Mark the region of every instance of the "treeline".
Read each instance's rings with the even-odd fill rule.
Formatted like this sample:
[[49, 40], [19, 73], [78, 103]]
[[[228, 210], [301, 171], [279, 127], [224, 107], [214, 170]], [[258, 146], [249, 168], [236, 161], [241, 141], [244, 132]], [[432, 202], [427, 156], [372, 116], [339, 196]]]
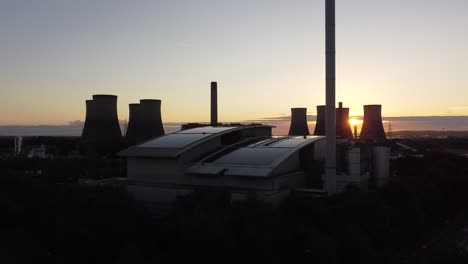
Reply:
[[447, 150], [468, 150], [468, 137], [449, 137], [447, 138], [419, 138], [399, 139], [398, 142], [405, 144], [419, 150], [419, 151], [428, 153], [435, 152], [443, 152]]
[[18, 158], [10, 159], [0, 160], [0, 175], [7, 175], [20, 177], [24, 175], [34, 175], [38, 177], [54, 183], [76, 182], [80, 178], [94, 179], [94, 180], [117, 177], [126, 177], [126, 161], [122, 159], [80, 158], [82, 159], [40, 159]]
[[145, 242], [146, 232], [145, 227], [157, 226], [156, 223], [146, 221], [149, 217], [146, 212], [136, 207], [134, 201], [123, 189], [111, 187], [91, 186], [82, 186], [77, 184], [49, 182], [46, 178], [23, 176], [9, 176], [1, 175], [0, 195], [0, 258], [2, 263], [141, 263], [143, 262], [131, 262], [132, 259], [138, 260], [144, 242], [152, 243], [148, 238]]
[[[350, 188], [345, 192], [329, 198], [315, 199], [290, 197], [281, 205], [275, 208], [261, 202], [253, 192], [245, 201], [231, 203], [228, 191], [197, 192], [177, 200], [172, 215], [156, 219], [143, 209], [138, 207], [123, 189], [98, 186], [92, 187], [73, 184], [51, 183], [43, 180], [2, 176], [0, 187], [0, 233], [0, 243], [1, 258], [17, 263], [29, 263], [43, 260], [49, 263], [146, 263], [211, 262], [232, 263], [237, 262], [282, 263], [398, 263], [412, 259], [411, 255], [430, 234], [465, 212], [468, 199], [468, 163], [466, 158], [438, 154], [420, 159], [409, 158], [398, 160], [392, 166], [395, 174], [390, 183], [381, 189], [369, 192], [363, 192], [355, 188]], [[447, 252], [432, 259], [433, 263], [467, 263], [465, 256]]]

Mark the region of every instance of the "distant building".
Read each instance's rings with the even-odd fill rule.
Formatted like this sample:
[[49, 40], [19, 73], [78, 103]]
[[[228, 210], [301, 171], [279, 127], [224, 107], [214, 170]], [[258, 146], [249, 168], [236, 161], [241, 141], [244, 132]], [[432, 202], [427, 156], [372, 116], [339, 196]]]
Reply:
[[45, 146], [42, 144], [41, 146], [37, 147], [32, 147], [29, 152], [30, 153], [26, 156], [29, 158], [34, 158], [45, 159], [51, 157], [51, 156], [46, 153], [47, 150]]

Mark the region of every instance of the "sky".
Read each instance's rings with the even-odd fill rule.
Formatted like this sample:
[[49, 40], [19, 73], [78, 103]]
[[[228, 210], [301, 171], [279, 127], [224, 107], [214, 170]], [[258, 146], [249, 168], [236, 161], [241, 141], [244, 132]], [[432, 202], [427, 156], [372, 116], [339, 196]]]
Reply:
[[[209, 121], [209, 82], [218, 81], [219, 121], [230, 122], [288, 116], [291, 107], [307, 107], [310, 115], [315, 114], [315, 107], [325, 103], [325, 49], [324, 0], [127, 0], [0, 0], [0, 126], [52, 125], [59, 127], [85, 118], [85, 100], [102, 93], [118, 95], [118, 113], [121, 120], [128, 119], [128, 104], [143, 98], [161, 99], [164, 123]], [[342, 100], [352, 115], [361, 116], [364, 104], [382, 104], [384, 117], [468, 116], [468, 33], [468, 0], [337, 0], [337, 102]]]

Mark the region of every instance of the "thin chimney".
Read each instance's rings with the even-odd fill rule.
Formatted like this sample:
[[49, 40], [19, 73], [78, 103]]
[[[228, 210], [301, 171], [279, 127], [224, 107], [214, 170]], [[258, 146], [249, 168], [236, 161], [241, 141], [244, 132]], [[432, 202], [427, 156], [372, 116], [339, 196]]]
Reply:
[[211, 82], [211, 126], [217, 126], [218, 124], [218, 111], [217, 92], [217, 82]]

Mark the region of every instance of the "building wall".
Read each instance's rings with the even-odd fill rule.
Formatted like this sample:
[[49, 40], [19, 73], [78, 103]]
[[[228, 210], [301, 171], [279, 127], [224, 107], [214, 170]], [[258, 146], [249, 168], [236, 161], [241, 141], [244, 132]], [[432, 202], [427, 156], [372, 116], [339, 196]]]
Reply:
[[274, 180], [274, 190], [277, 191], [281, 191], [288, 190], [296, 188], [301, 188], [305, 187], [306, 183], [306, 176], [301, 170], [300, 172], [296, 172], [294, 173], [288, 174], [273, 178]]
[[169, 213], [178, 197], [185, 196], [189, 195], [194, 190], [186, 188], [176, 188], [172, 187], [156, 186], [148, 184], [143, 184], [139, 183], [135, 184], [129, 183], [126, 187], [131, 196], [138, 202], [146, 207], [150, 210], [157, 214], [165, 214]]
[[268, 191], [270, 192], [274, 190], [274, 182], [272, 178], [260, 177], [232, 176], [228, 175], [210, 176], [204, 175], [191, 175], [191, 183], [196, 187], [216, 187], [231, 188], [241, 190], [245, 190], [249, 189], [255, 191]]
[[[285, 160], [282, 163], [275, 167], [274, 172], [273, 170], [273, 175], [281, 175], [298, 171], [301, 169], [300, 165], [301, 167], [299, 156], [299, 151], [298, 151], [291, 155]], [[313, 159], [313, 157], [310, 158]]]
[[177, 159], [149, 159], [133, 157], [129, 157], [127, 160], [127, 175], [130, 181], [139, 181], [153, 183], [160, 183], [183, 184], [189, 184], [189, 177], [184, 174], [180, 168]]
[[375, 146], [372, 148], [373, 166], [373, 175], [375, 178], [375, 182], [378, 187], [379, 187], [385, 184], [388, 180], [390, 176], [390, 147], [384, 146]]
[[[197, 187], [164, 185], [155, 185], [139, 182], [130, 182], [126, 185], [126, 189], [135, 200], [147, 208], [156, 215], [164, 215], [170, 213], [177, 198], [190, 195]], [[273, 192], [271, 191], [258, 191], [254, 191], [256, 197], [261, 200], [273, 205], [277, 205], [292, 192], [289, 190], [285, 190]], [[237, 189], [235, 190], [231, 190], [231, 202], [235, 202], [245, 200], [253, 192], [249, 190], [241, 190]]]
[[314, 142], [314, 147], [315, 151], [314, 156], [315, 156], [315, 160], [324, 161], [325, 161], [326, 147], [326, 139], [321, 139], [323, 140], [318, 140]]
[[337, 181], [337, 191], [340, 192], [345, 190], [348, 185], [352, 185], [358, 187], [362, 190], [367, 190], [368, 188], [369, 174], [367, 173], [368, 174], [354, 175], [337, 175], [336, 179]]
[[232, 188], [244, 189], [248, 189], [262, 191], [273, 191], [274, 189], [274, 183], [272, 178], [258, 177], [233, 176], [226, 176], [225, 178], [226, 186], [228, 186]]

